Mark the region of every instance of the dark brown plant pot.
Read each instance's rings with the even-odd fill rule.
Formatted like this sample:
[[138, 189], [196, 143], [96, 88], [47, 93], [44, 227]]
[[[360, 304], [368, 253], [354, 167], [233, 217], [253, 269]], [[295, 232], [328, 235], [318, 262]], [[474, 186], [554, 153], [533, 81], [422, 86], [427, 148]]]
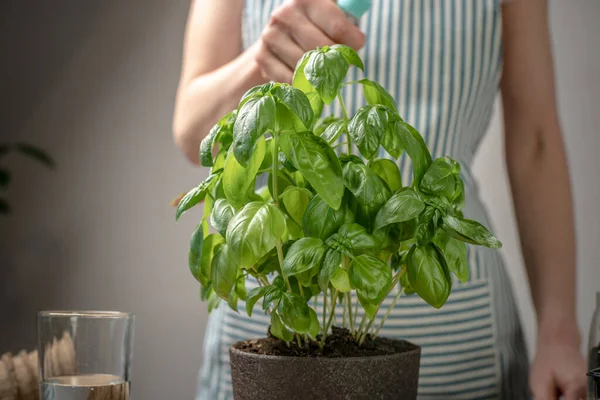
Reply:
[[322, 357], [302, 357], [276, 356], [250, 353], [239, 348], [248, 348], [247, 341], [234, 344], [230, 350], [231, 368], [234, 400], [318, 400], [353, 399], [412, 400], [417, 398], [421, 348], [415, 345], [404, 341], [397, 341], [400, 351], [386, 355], [330, 358]]

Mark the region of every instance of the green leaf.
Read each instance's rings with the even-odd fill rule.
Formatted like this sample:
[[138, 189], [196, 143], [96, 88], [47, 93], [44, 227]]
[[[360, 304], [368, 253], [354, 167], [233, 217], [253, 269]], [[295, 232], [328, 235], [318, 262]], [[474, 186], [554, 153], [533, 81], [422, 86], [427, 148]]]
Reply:
[[[289, 186], [294, 186], [293, 180], [288, 174], [281, 170], [277, 172], [278, 193], [281, 195]], [[273, 174], [270, 172], [268, 180], [268, 189], [271, 196], [273, 198]]]
[[304, 272], [320, 266], [324, 256], [326, 248], [321, 240], [316, 238], [307, 237], [300, 239], [293, 244], [288, 251], [283, 262], [282, 271], [284, 276], [292, 276], [300, 274]]
[[292, 81], [293, 86], [304, 92], [305, 94], [313, 92], [317, 93], [313, 86], [308, 80], [305, 73], [305, 68], [309, 60], [316, 51], [315, 49], [310, 51], [306, 52], [297, 64], [294, 73]]
[[404, 294], [408, 296], [414, 294], [415, 292], [411, 285], [410, 284], [408, 276], [405, 272], [401, 277], [400, 280], [400, 284], [401, 286], [404, 290]]
[[249, 317], [251, 317], [254, 306], [258, 300], [264, 296], [269, 288], [269, 287], [265, 286], [257, 287], [251, 290], [248, 294], [246, 302], [246, 311]]
[[325, 104], [331, 104], [337, 95], [348, 70], [348, 63], [343, 55], [339, 52], [326, 47], [324, 47], [310, 54], [304, 68], [304, 75], [323, 100]]
[[452, 283], [449, 270], [444, 259], [433, 245], [430, 244], [424, 247], [413, 246], [410, 251], [408, 257], [407, 270], [409, 282], [411, 286], [420, 297], [433, 307], [438, 308], [442, 307], [450, 295]]
[[[252, 98], [239, 109], [233, 130], [233, 145], [232, 143], [233, 154], [239, 164], [244, 167], [248, 167], [251, 159], [254, 159], [257, 152], [257, 143], [259, 140], [272, 125], [275, 118], [275, 113], [276, 107], [275, 100], [269, 96]], [[258, 165], [262, 164], [262, 156]]]
[[447, 233], [439, 229], [434, 237], [433, 241], [442, 254], [447, 264], [450, 271], [463, 283], [468, 281], [469, 276], [469, 272], [467, 258], [467, 249], [465, 243], [451, 237]]
[[309, 331], [311, 324], [310, 308], [304, 298], [297, 294], [293, 293], [284, 293], [278, 305], [277, 311], [284, 325], [297, 333], [303, 334]]
[[[324, 106], [323, 100], [321, 98], [318, 94], [317, 92], [313, 91], [314, 92], [310, 92], [306, 93], [306, 95], [313, 111], [314, 119], [315, 120], [321, 116]], [[309, 130], [313, 128], [308, 126]], [[314, 127], [314, 122], [313, 125]]]
[[238, 312], [238, 304], [239, 298], [236, 291], [234, 286], [228, 296], [227, 302], [229, 306], [233, 311]]
[[329, 124], [320, 136], [326, 141], [330, 144], [332, 144], [338, 140], [342, 133], [346, 128], [346, 121], [336, 121], [330, 124]]
[[357, 291], [357, 296], [359, 301], [365, 312], [365, 313], [369, 319], [374, 319], [376, 316], [378, 309], [379, 302], [378, 301], [369, 299], [362, 295], [361, 291]]
[[202, 301], [205, 301], [209, 299], [211, 293], [215, 293], [214, 292], [212, 285], [212, 282], [209, 281], [208, 285], [204, 286], [201, 285], [200, 288], [200, 297]]
[[212, 173], [217, 170], [221, 169], [221, 171], [224, 167], [228, 151], [223, 149], [217, 155], [214, 161], [214, 164], [212, 170], [211, 168], [211, 173]]
[[290, 342], [293, 338], [293, 334], [285, 327], [279, 316], [277, 312], [271, 312], [271, 320], [270, 333], [275, 337], [286, 342]]
[[246, 275], [240, 271], [238, 274], [238, 276], [235, 288], [236, 292], [238, 296], [242, 301], [246, 301], [247, 297], [247, 290], [245, 284], [246, 279]]
[[283, 214], [278, 208], [271, 204], [257, 201], [249, 203], [240, 210], [230, 221], [226, 232], [227, 242], [230, 246], [231, 250], [238, 262], [241, 268], [248, 268], [268, 253], [282, 237], [285, 232], [285, 219]]
[[233, 148], [230, 149], [225, 165], [223, 173], [223, 189], [227, 199], [236, 210], [246, 204], [249, 190], [253, 190], [253, 183], [264, 157], [266, 150], [265, 140], [262, 137], [257, 143], [255, 148], [246, 167], [240, 164], [233, 154]]
[[282, 288], [274, 284], [269, 287], [265, 294], [263, 301], [263, 310], [267, 310], [272, 305], [280, 300], [285, 292]]
[[340, 267], [341, 259], [341, 254], [337, 251], [333, 249], [328, 249], [325, 254], [321, 269], [318, 276], [318, 282], [319, 286], [324, 293], [327, 290], [329, 282], [336, 269]]
[[228, 304], [233, 311], [238, 312], [238, 300], [242, 300], [245, 301], [247, 296], [247, 292], [245, 286], [245, 276], [241, 271], [238, 271], [238, 276], [234, 285], [232, 288], [228, 298]]
[[457, 183], [457, 187], [455, 192], [451, 200], [455, 212], [459, 212], [464, 206], [464, 184], [463, 180], [459, 178]]
[[6, 214], [10, 213], [11, 209], [8, 203], [5, 199], [1, 198], [0, 199], [0, 214]]
[[280, 269], [279, 262], [276, 250], [274, 248], [273, 250], [256, 262], [254, 268], [259, 275], [267, 275], [274, 272], [280, 273]]
[[9, 171], [4, 169], [0, 169], [0, 189], [5, 189], [9, 184], [11, 180], [11, 175]]
[[0, 198], [0, 214], [6, 214], [10, 213], [10, 206], [9, 206], [7, 201], [1, 197]]
[[414, 238], [418, 246], [423, 247], [429, 244], [435, 234], [436, 228], [434, 224], [434, 218], [436, 211], [434, 207], [426, 206], [424, 210], [418, 217], [416, 223], [416, 227], [415, 231]]
[[350, 282], [353, 288], [360, 292], [361, 296], [368, 300], [380, 300], [382, 291], [388, 290], [391, 284], [392, 278], [391, 268], [385, 263], [373, 255], [364, 254], [353, 259], [350, 265], [349, 274]]
[[345, 201], [339, 209], [335, 210], [326, 203], [320, 195], [315, 195], [309, 202], [303, 217], [302, 224], [303, 229], [306, 236], [318, 238], [325, 240], [339, 229], [345, 222], [353, 222], [354, 218], [354, 214], [346, 206]]
[[188, 257], [188, 262], [190, 271], [194, 277], [205, 287], [208, 283], [208, 277], [202, 275], [201, 270], [201, 262], [204, 237], [203, 229], [201, 224], [198, 224], [192, 234], [190, 241], [190, 247]]
[[444, 228], [451, 236], [461, 241], [491, 248], [501, 248], [502, 244], [490, 231], [477, 221], [459, 218], [448, 215], [443, 217]]
[[185, 212], [193, 207], [199, 203], [204, 199], [209, 188], [213, 180], [218, 174], [211, 174], [199, 185], [188, 192], [180, 201], [177, 207], [176, 212], [176, 220], [178, 220]]
[[337, 268], [331, 277], [331, 283], [335, 289], [343, 293], [346, 293], [352, 290], [350, 282], [348, 273], [345, 269], [341, 268]]
[[236, 283], [237, 275], [238, 277], [239, 266], [228, 244], [222, 244], [216, 248], [212, 265], [211, 276], [215, 292], [223, 299], [228, 300], [230, 292]]
[[377, 230], [390, 224], [407, 221], [417, 217], [424, 210], [425, 205], [416, 192], [407, 188], [394, 194], [383, 206], [379, 211], [375, 219], [374, 230]]
[[210, 314], [213, 310], [217, 309], [221, 301], [221, 298], [213, 291], [209, 293], [208, 302], [208, 311]]
[[322, 136], [327, 127], [332, 124], [339, 121], [343, 121], [343, 118], [340, 118], [333, 115], [328, 116], [323, 118], [319, 118], [315, 123], [315, 124], [313, 128], [313, 133], [318, 136]]
[[378, 105], [383, 105], [397, 113], [397, 109], [396, 102], [392, 96], [378, 83], [374, 81], [367, 79], [363, 79], [357, 82], [363, 84], [363, 87], [365, 98], [368, 104], [373, 106]]
[[310, 132], [291, 132], [280, 136], [280, 146], [286, 157], [291, 161], [295, 168], [299, 170], [312, 186], [315, 190], [332, 208], [337, 209], [340, 207], [342, 197], [344, 192], [341, 167], [337, 157], [329, 145], [321, 138], [316, 136]]
[[235, 209], [228, 203], [226, 199], [221, 198], [216, 200], [211, 213], [211, 223], [217, 230], [222, 236], [226, 237], [226, 232], [229, 222], [235, 213]]
[[49, 168], [54, 168], [56, 164], [52, 157], [46, 152], [40, 148], [26, 143], [17, 143], [14, 148], [19, 152], [35, 160]]
[[212, 274], [212, 264], [214, 259], [214, 255], [216, 250], [221, 244], [225, 243], [225, 239], [221, 235], [217, 234], [210, 234], [205, 237], [202, 247], [202, 252], [200, 260], [200, 275], [202, 279], [208, 282], [211, 278]]
[[378, 159], [373, 161], [368, 164], [369, 168], [375, 172], [388, 186], [392, 192], [396, 192], [402, 188], [402, 184], [401, 175], [398, 167], [396, 163], [391, 160], [387, 159]]
[[460, 177], [458, 176], [459, 170], [456, 170], [454, 165], [453, 165], [444, 158], [437, 158], [431, 165], [423, 177], [419, 187], [425, 193], [433, 195], [443, 196], [450, 200], [452, 200], [458, 188], [457, 188]]
[[336, 51], [342, 54], [348, 63], [348, 64], [353, 65], [364, 71], [364, 66], [362, 61], [360, 57], [356, 51], [352, 48], [344, 45], [337, 44], [330, 47], [331, 49]]
[[273, 139], [268, 137], [265, 141], [265, 154], [263, 158], [263, 160], [259, 168], [260, 171], [268, 170], [272, 167], [273, 159], [272, 155]]
[[404, 151], [404, 145], [402, 141], [402, 137], [398, 134], [397, 130], [397, 126], [398, 122], [394, 121], [389, 123], [382, 141], [382, 146], [390, 155], [396, 159], [396, 160], [400, 158]]
[[304, 188], [300, 188], [293, 186], [288, 186], [283, 192], [280, 197], [288, 213], [297, 224], [302, 224], [302, 219], [309, 202], [312, 197], [312, 193], [308, 190]]
[[308, 333], [315, 340], [320, 331], [320, 325], [317, 313], [311, 308], [309, 309], [310, 313], [310, 318], [311, 322]]
[[313, 123], [314, 116], [311, 104], [308, 98], [302, 91], [287, 84], [280, 84], [273, 89], [273, 95], [283, 104], [301, 121], [304, 126], [304, 130], [310, 129]]
[[367, 251], [374, 252], [378, 250], [381, 243], [376, 237], [368, 233], [368, 232], [364, 226], [354, 223], [349, 223], [341, 226], [337, 234], [332, 235], [326, 242], [327, 245], [347, 255], [357, 255]]
[[353, 141], [356, 145], [363, 156], [368, 159], [372, 158], [379, 148], [381, 144], [387, 128], [388, 120], [387, 111], [380, 106], [372, 106], [368, 105], [359, 109], [349, 122], [348, 127], [348, 133]]
[[238, 111], [232, 111], [219, 120], [209, 132], [209, 133], [202, 141], [200, 147], [200, 155], [199, 157], [201, 166], [209, 167], [213, 166], [213, 160], [212, 153], [215, 143], [219, 141], [221, 136], [226, 135], [233, 136], [233, 125], [237, 112]]
[[267, 88], [268, 89], [267, 85], [259, 85], [249, 89], [246, 93], [242, 96], [238, 105], [238, 109], [240, 108], [251, 99], [255, 99], [258, 97], [264, 96], [268, 92]]
[[302, 227], [292, 219], [289, 215], [285, 215], [286, 225], [286, 234], [284, 234], [284, 241], [286, 236], [288, 240], [296, 240], [301, 238], [304, 237], [303, 230], [302, 232]]
[[404, 148], [411, 159], [412, 163], [414, 179], [415, 184], [418, 186], [422, 178], [425, 174], [432, 162], [432, 157], [421, 135], [415, 128], [404, 122], [396, 122], [396, 130], [403, 148]]
[[372, 224], [378, 211], [387, 202], [391, 195], [390, 189], [388, 187], [378, 175], [364, 164], [350, 162], [345, 164], [343, 170], [344, 184], [352, 193], [356, 198], [366, 215], [364, 215], [365, 219], [361, 224], [368, 227]]

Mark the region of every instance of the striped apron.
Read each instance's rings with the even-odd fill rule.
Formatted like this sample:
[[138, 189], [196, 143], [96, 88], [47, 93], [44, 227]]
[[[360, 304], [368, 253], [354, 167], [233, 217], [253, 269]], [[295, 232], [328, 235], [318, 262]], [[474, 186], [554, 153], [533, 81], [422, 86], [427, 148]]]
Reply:
[[[382, 84], [398, 102], [399, 114], [422, 133], [434, 157], [448, 155], [462, 163], [465, 185], [465, 216], [480, 221], [490, 228], [486, 212], [479, 199], [470, 168], [475, 151], [488, 126], [501, 74], [501, 22], [500, 7], [497, 0], [373, 0], [373, 8], [360, 22], [368, 40], [360, 55], [365, 62], [365, 76]], [[443, 308], [437, 311], [415, 295], [402, 298], [389, 316], [379, 336], [406, 339], [423, 347], [419, 383], [419, 399], [526, 399], [528, 395], [528, 371], [527, 354], [511, 287], [498, 251], [470, 246], [468, 253], [470, 279], [467, 283], [454, 282], [452, 294]], [[269, 317], [257, 311], [250, 320], [243, 311], [239, 315], [223, 304], [210, 317], [204, 344], [204, 363], [200, 373], [197, 398], [203, 400], [232, 399], [228, 349], [236, 341], [266, 336]], [[246, 48], [257, 40], [271, 13], [284, 0], [246, 0], [243, 22], [243, 39]], [[354, 112], [365, 103], [360, 88], [346, 87], [344, 96], [349, 112]], [[399, 161], [404, 182], [411, 182], [410, 160], [405, 157]], [[392, 293], [383, 303], [379, 315], [384, 315], [397, 293]], [[351, 80], [360, 79], [364, 74], [352, 67], [347, 77]], [[341, 115], [337, 103], [328, 111]], [[341, 322], [343, 310], [339, 307], [336, 319]]]

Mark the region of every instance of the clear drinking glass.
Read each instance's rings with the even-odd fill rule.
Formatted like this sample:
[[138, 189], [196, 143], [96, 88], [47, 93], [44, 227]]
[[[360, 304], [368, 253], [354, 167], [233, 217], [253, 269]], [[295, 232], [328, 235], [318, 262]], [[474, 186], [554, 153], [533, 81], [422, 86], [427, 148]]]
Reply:
[[125, 400], [129, 399], [133, 347], [134, 315], [120, 312], [86, 311], [43, 311], [38, 313], [38, 349], [42, 400]]

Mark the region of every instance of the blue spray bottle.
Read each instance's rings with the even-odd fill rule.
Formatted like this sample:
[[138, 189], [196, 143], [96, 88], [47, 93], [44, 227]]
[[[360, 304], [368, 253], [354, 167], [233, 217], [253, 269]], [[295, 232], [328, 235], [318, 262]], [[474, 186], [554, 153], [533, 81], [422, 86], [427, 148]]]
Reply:
[[338, 0], [338, 5], [344, 12], [352, 21], [358, 27], [360, 17], [369, 10], [371, 6], [372, 2], [371, 0]]

